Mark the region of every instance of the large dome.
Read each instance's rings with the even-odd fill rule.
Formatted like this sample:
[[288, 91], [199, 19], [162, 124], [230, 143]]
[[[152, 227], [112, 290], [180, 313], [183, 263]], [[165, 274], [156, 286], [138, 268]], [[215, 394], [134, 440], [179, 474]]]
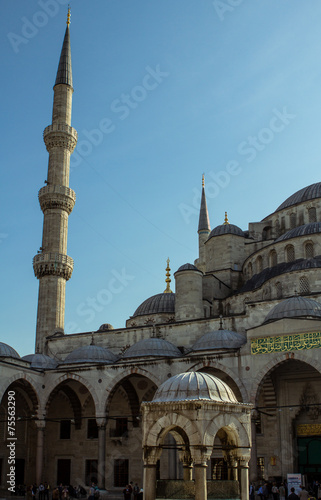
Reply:
[[132, 316], [135, 317], [144, 315], [148, 315], [160, 313], [175, 313], [175, 293], [160, 293], [149, 298], [144, 301], [136, 310]]
[[216, 377], [207, 373], [197, 372], [187, 372], [173, 376], [162, 384], [157, 390], [153, 398], [153, 402], [170, 402], [181, 401], [204, 400], [233, 403], [238, 402], [231, 388], [225, 383]]
[[151, 338], [145, 339], [139, 341], [127, 349], [124, 354], [123, 358], [143, 357], [147, 356], [162, 357], [177, 357], [182, 356], [181, 352], [176, 346], [169, 342], [163, 339], [157, 338]]
[[273, 308], [267, 315], [265, 319], [264, 323], [270, 322], [278, 320], [285, 318], [311, 317], [321, 319], [321, 304], [312, 299], [306, 298], [299, 296], [295, 296], [282, 301]]
[[98, 363], [111, 364], [117, 361], [118, 359], [111, 351], [106, 348], [94, 345], [89, 345], [87, 346], [83, 346], [74, 350], [65, 358], [64, 363]]
[[278, 242], [297, 237], [310, 235], [314, 234], [321, 233], [321, 223], [319, 222], [315, 222], [296, 227], [288, 231], [277, 239], [275, 242]]
[[317, 198], [321, 198], [321, 184], [320, 182], [308, 186], [299, 190], [285, 200], [276, 210], [276, 212], [297, 204], [313, 199]]
[[245, 237], [244, 232], [238, 226], [231, 224], [223, 224], [214, 228], [211, 232], [208, 238], [209, 239], [215, 236], [230, 234]]
[[246, 339], [244, 335], [233, 331], [227, 330], [221, 329], [223, 330], [217, 330], [207, 333], [198, 339], [194, 344], [192, 348], [192, 352], [199, 351], [217, 349], [234, 349], [239, 348], [246, 343]]
[[20, 357], [18, 353], [10, 346], [4, 343], [0, 342], [0, 357], [10, 357], [20, 359]]
[[31, 363], [31, 368], [41, 370], [49, 369], [53, 369], [57, 367], [58, 364], [57, 361], [50, 357], [46, 355], [37, 353], [36, 354], [32, 354], [28, 355], [22, 357], [23, 360]]

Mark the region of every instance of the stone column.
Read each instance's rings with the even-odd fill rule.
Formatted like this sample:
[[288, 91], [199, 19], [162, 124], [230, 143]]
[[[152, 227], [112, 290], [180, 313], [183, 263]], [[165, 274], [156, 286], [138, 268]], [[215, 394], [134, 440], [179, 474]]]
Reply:
[[184, 481], [188, 481], [192, 480], [193, 466], [189, 461], [187, 462], [183, 462], [183, 479]]
[[239, 464], [240, 486], [240, 494], [241, 500], [249, 500], [249, 467], [248, 462], [249, 464], [249, 459], [247, 458], [240, 458], [239, 460]]
[[156, 464], [146, 463], [144, 465], [144, 469], [143, 492], [143, 500], [155, 500], [156, 496]]
[[37, 429], [37, 437], [36, 460], [36, 484], [40, 485], [40, 481], [41, 483], [43, 479], [43, 470], [44, 440], [44, 436], [45, 422], [43, 419], [39, 419], [35, 421]]
[[106, 444], [106, 418], [97, 418], [98, 434], [98, 487], [103, 490], [105, 489], [105, 466]]
[[251, 435], [252, 441], [251, 454], [251, 458], [249, 464], [249, 468], [250, 481], [256, 481], [258, 476], [257, 471], [257, 453], [256, 432], [256, 427], [255, 422], [257, 418], [257, 412], [253, 410], [251, 418]]
[[204, 462], [196, 463], [195, 462], [194, 467], [195, 489], [195, 500], [207, 500], [207, 481], [206, 477], [207, 465], [206, 461], [202, 461]]

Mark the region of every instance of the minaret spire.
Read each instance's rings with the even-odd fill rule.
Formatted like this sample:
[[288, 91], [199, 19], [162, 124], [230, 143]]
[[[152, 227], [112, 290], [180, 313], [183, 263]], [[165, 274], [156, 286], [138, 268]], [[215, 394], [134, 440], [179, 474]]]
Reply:
[[202, 178], [202, 193], [201, 198], [200, 213], [199, 218], [198, 233], [205, 231], [209, 234], [210, 230], [210, 224], [207, 206], [205, 191], [205, 177], [203, 173]]
[[203, 173], [202, 178], [202, 190], [200, 210], [198, 230], [199, 240], [199, 257], [195, 263], [199, 269], [205, 272], [205, 242], [207, 241], [210, 231], [211, 231], [206, 199], [205, 190], [205, 177]]
[[169, 266], [170, 259], [168, 257], [167, 261], [166, 274], [166, 280], [165, 278], [166, 286], [166, 290], [165, 288], [164, 293], [173, 293], [171, 289], [170, 288], [171, 279], [170, 276], [170, 270], [171, 270]]
[[56, 332], [64, 333], [65, 297], [65, 288], [66, 282], [71, 277], [73, 269], [73, 260], [67, 254], [68, 218], [74, 206], [76, 198], [75, 192], [69, 188], [70, 157], [77, 143], [77, 132], [71, 125], [72, 97], [73, 92], [71, 62], [70, 37], [69, 29], [70, 21], [70, 9], [68, 9], [67, 25], [59, 62], [56, 80], [54, 87], [54, 97], [52, 119], [52, 124], [45, 128], [43, 136], [46, 147], [49, 154], [48, 171], [46, 185], [38, 193], [40, 206], [44, 215], [42, 245], [38, 253], [33, 260], [33, 264], [35, 275], [39, 280], [39, 291], [36, 336], [36, 352], [45, 353], [46, 337]]

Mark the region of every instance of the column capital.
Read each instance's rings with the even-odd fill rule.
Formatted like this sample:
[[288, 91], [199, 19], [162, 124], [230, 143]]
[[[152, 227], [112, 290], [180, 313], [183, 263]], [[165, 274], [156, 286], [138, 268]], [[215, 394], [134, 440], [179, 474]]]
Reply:
[[46, 425], [46, 421], [43, 419], [36, 419], [35, 422], [35, 424], [38, 430], [42, 430], [43, 431], [45, 429]]
[[106, 417], [96, 417], [96, 421], [98, 428], [105, 428], [106, 426], [107, 421]]

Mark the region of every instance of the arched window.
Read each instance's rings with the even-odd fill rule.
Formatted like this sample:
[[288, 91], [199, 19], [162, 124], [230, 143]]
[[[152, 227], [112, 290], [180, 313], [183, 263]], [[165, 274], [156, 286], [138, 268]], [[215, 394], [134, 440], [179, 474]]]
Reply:
[[275, 250], [272, 250], [270, 253], [269, 257], [270, 267], [273, 267], [277, 265], [277, 254]]
[[290, 214], [290, 228], [292, 229], [296, 227], [296, 212], [295, 214], [294, 212]]
[[310, 259], [314, 257], [314, 246], [312, 242], [307, 242], [305, 245], [305, 257], [306, 259]]
[[317, 222], [316, 213], [316, 208], [314, 207], [312, 207], [308, 209], [308, 217], [309, 223]]
[[275, 223], [275, 236], [278, 237], [279, 237], [281, 233], [280, 228], [280, 223], [278, 219], [277, 219]]
[[291, 262], [295, 260], [295, 253], [294, 246], [292, 245], [287, 245], [286, 250], [286, 260], [287, 262]]
[[276, 297], [277, 299], [281, 299], [282, 297], [282, 286], [281, 282], [277, 282], [275, 285], [276, 291]]
[[306, 294], [310, 293], [310, 289], [309, 282], [308, 278], [305, 276], [301, 276], [299, 280], [299, 288], [300, 294]]
[[271, 234], [272, 230], [271, 226], [267, 226], [263, 229], [262, 236], [262, 240], [266, 240], [271, 239]]
[[263, 270], [263, 261], [262, 256], [258, 256], [256, 260], [256, 272], [259, 273]]

